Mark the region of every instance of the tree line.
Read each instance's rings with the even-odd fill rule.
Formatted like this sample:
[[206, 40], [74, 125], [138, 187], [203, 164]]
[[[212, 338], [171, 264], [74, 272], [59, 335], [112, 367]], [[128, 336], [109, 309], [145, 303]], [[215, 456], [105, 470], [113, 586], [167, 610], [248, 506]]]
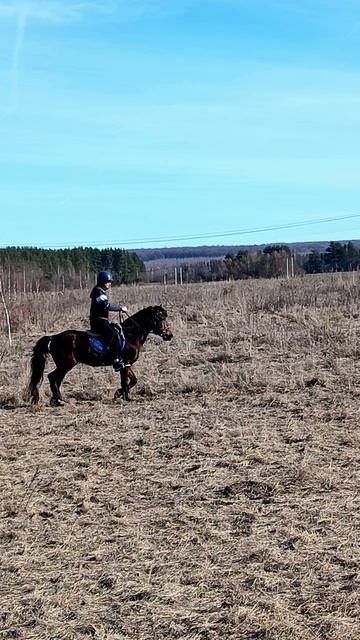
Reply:
[[[70, 249], [48, 249], [9, 247], [0, 251], [0, 277], [3, 290], [11, 295], [22, 292], [61, 291], [67, 289], [91, 287], [94, 283], [96, 275], [100, 270], [107, 270], [112, 273], [115, 284], [127, 284], [137, 282], [174, 282], [174, 267], [159, 267], [146, 270], [143, 261], [135, 252], [110, 248], [102, 249], [81, 247]], [[360, 268], [360, 250], [352, 243], [331, 242], [324, 252], [313, 250], [307, 254], [293, 254], [288, 246], [284, 244], [267, 245], [261, 250], [241, 249], [234, 253], [227, 253], [224, 258], [199, 261], [191, 261], [181, 266], [181, 282], [216, 281], [230, 279], [283, 277], [306, 273], [315, 273], [356, 270]]]
[[326, 252], [321, 253], [317, 251], [313, 251], [308, 255], [304, 265], [305, 271], [309, 273], [334, 272], [339, 271], [351, 271], [358, 270], [360, 266], [360, 251], [351, 241], [343, 244], [340, 242], [331, 242], [325, 251]]
[[276, 277], [287, 276], [304, 273], [318, 273], [359, 270], [360, 266], [360, 250], [351, 242], [344, 243], [332, 241], [323, 252], [313, 250], [307, 254], [293, 254], [287, 245], [280, 244], [268, 245], [261, 251], [253, 252], [241, 249], [237, 254], [228, 253], [224, 260], [226, 276], [234, 279], [256, 277]]
[[31, 292], [51, 290], [62, 291], [66, 288], [80, 288], [92, 286], [97, 273], [102, 270], [111, 271], [115, 284], [127, 284], [142, 280], [145, 269], [144, 263], [135, 253], [120, 249], [107, 248], [103, 249], [81, 247], [69, 249], [45, 249], [26, 247], [7, 247], [0, 250], [0, 275], [3, 289], [10, 294], [21, 292]]

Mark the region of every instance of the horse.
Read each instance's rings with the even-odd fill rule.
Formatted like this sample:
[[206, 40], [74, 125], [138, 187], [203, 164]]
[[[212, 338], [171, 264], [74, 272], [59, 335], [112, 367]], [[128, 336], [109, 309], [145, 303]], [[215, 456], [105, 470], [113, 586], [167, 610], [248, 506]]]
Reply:
[[[48, 378], [52, 394], [50, 406], [62, 406], [60, 387], [65, 375], [80, 362], [93, 367], [102, 366], [109, 366], [113, 365], [113, 359], [106, 348], [100, 353], [95, 350], [93, 338], [102, 339], [89, 331], [67, 330], [61, 333], [50, 336], [44, 336], [38, 340], [33, 349], [31, 360], [31, 375], [28, 387], [28, 392], [31, 403], [35, 405], [39, 403], [39, 387], [42, 381], [47, 357], [50, 353], [57, 368], [48, 374]], [[121, 370], [121, 386], [115, 393], [114, 399], [121, 398], [129, 402], [129, 390], [136, 384], [137, 379], [132, 368], [133, 363], [138, 359], [140, 352], [150, 332], [163, 338], [166, 342], [172, 339], [173, 335], [167, 320], [167, 312], [162, 306], [149, 306], [126, 318], [122, 325], [125, 340], [125, 344], [122, 354], [124, 366]]]

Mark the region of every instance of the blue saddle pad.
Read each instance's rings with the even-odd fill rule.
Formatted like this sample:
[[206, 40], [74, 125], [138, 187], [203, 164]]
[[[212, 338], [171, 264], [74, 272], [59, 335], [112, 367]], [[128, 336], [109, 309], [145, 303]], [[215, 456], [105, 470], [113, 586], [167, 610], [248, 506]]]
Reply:
[[105, 342], [102, 338], [97, 338], [90, 336], [89, 337], [89, 341], [91, 346], [94, 351], [103, 355], [106, 353], [107, 349]]
[[[100, 336], [96, 337], [89, 335], [89, 341], [92, 348], [95, 352], [104, 355], [107, 353], [107, 345], [105, 341]], [[121, 333], [119, 337], [120, 339], [120, 345], [121, 351], [122, 353], [125, 347], [125, 339], [124, 337]]]

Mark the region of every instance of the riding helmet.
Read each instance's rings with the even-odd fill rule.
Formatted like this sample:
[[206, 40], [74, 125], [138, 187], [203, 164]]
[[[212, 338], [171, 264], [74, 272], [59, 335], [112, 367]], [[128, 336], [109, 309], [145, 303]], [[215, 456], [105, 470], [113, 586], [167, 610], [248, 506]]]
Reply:
[[112, 276], [109, 272], [105, 271], [101, 271], [97, 276], [97, 284], [99, 285], [103, 284], [107, 282], [112, 282], [113, 280]]

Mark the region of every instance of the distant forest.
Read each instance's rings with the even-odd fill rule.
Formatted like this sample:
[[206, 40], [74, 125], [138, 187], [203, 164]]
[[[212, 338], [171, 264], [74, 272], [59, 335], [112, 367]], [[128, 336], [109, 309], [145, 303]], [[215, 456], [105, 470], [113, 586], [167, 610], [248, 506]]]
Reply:
[[[222, 245], [187, 247], [173, 247], [151, 248], [133, 249], [136, 253], [146, 264], [150, 262], [158, 263], [162, 261], [178, 261], [184, 262], [190, 259], [191, 261], [202, 258], [209, 259], [219, 259], [228, 254], [236, 254], [240, 251], [247, 251], [252, 254], [257, 252], [261, 252], [266, 248], [266, 244], [258, 245]], [[293, 253], [304, 255], [308, 254], [312, 251], [323, 253], [329, 245], [329, 241], [309, 242], [285, 243]], [[360, 249], [360, 240], [350, 240], [353, 245]], [[349, 240], [341, 240], [341, 244], [347, 244]]]
[[262, 252], [253, 252], [242, 250], [235, 254], [226, 254], [224, 261], [225, 267], [228, 274], [234, 278], [259, 277], [274, 277], [287, 276], [304, 273], [317, 273], [358, 270], [360, 266], [360, 250], [351, 241], [344, 244], [332, 241], [323, 253], [313, 249], [309, 254], [295, 256], [287, 245], [267, 245]]
[[0, 275], [2, 290], [10, 295], [15, 295], [20, 292], [61, 291], [78, 288], [89, 288], [94, 284], [97, 273], [101, 270], [108, 270], [112, 273], [115, 284], [128, 284], [136, 282], [150, 282], [179, 283], [254, 278], [289, 277], [300, 274], [358, 270], [360, 266], [360, 248], [350, 241], [346, 243], [332, 242], [322, 251], [313, 249], [308, 253], [295, 253], [289, 245], [281, 244], [268, 245], [261, 249], [248, 248], [230, 252], [220, 258], [202, 257], [197, 259], [194, 254], [196, 249], [203, 253], [204, 247], [192, 248], [187, 258], [180, 247], [176, 249], [182, 256], [181, 266], [166, 264], [166, 257], [155, 266], [154, 261], [146, 262], [146, 268], [142, 259], [134, 252], [118, 249], [77, 248], [52, 250], [48, 249], [10, 247], [0, 250]]
[[9, 293], [42, 291], [47, 290], [63, 291], [67, 288], [78, 288], [89, 287], [94, 284], [97, 273], [102, 270], [107, 270], [111, 271], [115, 284], [126, 284], [140, 281], [143, 277], [145, 270], [144, 264], [137, 254], [120, 249], [108, 249], [85, 248], [61, 249], [53, 250], [49, 249], [9, 247], [0, 250], [0, 274], [3, 290]]
[[[154, 261], [146, 262], [148, 280], [160, 282], [164, 279], [168, 282], [189, 282], [210, 281], [233, 279], [284, 277], [309, 273], [316, 273], [357, 270], [360, 268], [360, 249], [352, 242], [330, 242], [327, 247], [324, 242], [324, 251], [319, 251], [314, 249], [307, 253], [295, 253], [288, 245], [282, 244], [266, 245], [262, 250], [249, 248], [231, 252], [220, 258], [207, 258], [203, 256], [196, 260], [193, 254], [187, 259], [180, 260], [181, 249], [178, 247], [178, 261], [170, 265], [166, 262], [174, 258], [164, 258], [163, 263]], [[203, 253], [204, 248], [196, 248]]]

